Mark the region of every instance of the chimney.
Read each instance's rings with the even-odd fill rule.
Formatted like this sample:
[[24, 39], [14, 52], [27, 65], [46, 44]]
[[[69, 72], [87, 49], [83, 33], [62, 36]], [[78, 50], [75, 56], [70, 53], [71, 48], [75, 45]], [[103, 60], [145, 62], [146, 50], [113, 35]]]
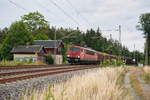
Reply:
[[28, 41], [26, 44], [27, 49], [29, 47], [30, 43]]
[[26, 46], [29, 46], [31, 44], [28, 42], [27, 41]]

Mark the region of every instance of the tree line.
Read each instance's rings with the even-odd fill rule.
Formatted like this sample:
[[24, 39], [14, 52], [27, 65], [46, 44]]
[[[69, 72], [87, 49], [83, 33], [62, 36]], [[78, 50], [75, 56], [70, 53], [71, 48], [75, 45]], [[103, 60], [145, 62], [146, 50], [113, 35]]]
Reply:
[[[46, 21], [43, 15], [38, 12], [32, 12], [21, 17], [19, 21], [17, 21], [13, 22], [10, 26], [0, 30], [0, 60], [4, 60], [2, 59], [8, 60], [12, 60], [13, 58], [13, 56], [10, 51], [11, 51], [12, 48], [19, 45], [26, 45], [27, 42], [30, 42], [30, 44], [34, 44], [34, 40], [54, 40], [55, 35], [56, 33], [56, 39], [58, 40], [62, 40], [65, 45], [66, 49], [67, 47], [67, 45], [76, 45], [91, 48], [98, 51], [103, 52], [114, 55], [125, 57], [135, 58], [136, 60], [137, 61], [143, 63], [144, 61], [144, 54], [138, 51], [134, 51], [132, 52], [126, 47], [120, 44], [118, 40], [113, 40], [112, 38], [108, 39], [107, 38], [102, 36], [102, 31], [101, 33], [100, 28], [97, 28], [97, 30], [92, 29], [88, 29], [88, 30], [84, 32], [82, 31], [77, 27], [76, 29], [66, 28], [60, 27], [62, 28], [57, 28], [49, 25], [48, 21]], [[65, 53], [64, 53], [65, 55], [67, 54]]]

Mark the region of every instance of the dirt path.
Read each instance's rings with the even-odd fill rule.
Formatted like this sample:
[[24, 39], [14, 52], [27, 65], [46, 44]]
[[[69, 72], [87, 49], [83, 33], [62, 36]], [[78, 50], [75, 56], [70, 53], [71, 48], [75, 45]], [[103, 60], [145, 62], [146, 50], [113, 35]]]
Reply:
[[150, 100], [150, 87], [147, 83], [146, 85], [146, 82], [140, 77], [141, 69], [137, 71], [137, 77], [139, 81], [141, 84], [144, 95], [146, 99], [146, 100]]
[[131, 93], [131, 95], [132, 95], [134, 100], [141, 100], [139, 96], [136, 94], [136, 90], [135, 89], [131, 87], [130, 80], [130, 76], [133, 71], [131, 71], [127, 73], [125, 77], [125, 88], [126, 86], [127, 90], [128, 88]]
[[[147, 84], [146, 83], [141, 77], [141, 75], [140, 77], [141, 69], [137, 69], [139, 70], [133, 70], [127, 73], [125, 77], [125, 87], [128, 88], [128, 89], [131, 93], [133, 97], [133, 100], [150, 100], [150, 86]], [[132, 78], [134, 77], [130, 75], [135, 74], [135, 78], [134, 76], [135, 81], [134, 82], [133, 79], [131, 83], [131, 77]], [[133, 84], [135, 85], [132, 85]]]

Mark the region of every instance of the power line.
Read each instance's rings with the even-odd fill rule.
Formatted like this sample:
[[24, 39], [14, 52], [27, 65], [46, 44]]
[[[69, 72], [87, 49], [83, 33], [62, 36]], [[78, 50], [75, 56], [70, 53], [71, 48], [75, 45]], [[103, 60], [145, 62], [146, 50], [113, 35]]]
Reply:
[[66, 0], [68, 3], [74, 10], [78, 16], [80, 15], [83, 20], [90, 26], [91, 26], [91, 25], [87, 19], [85, 17], [81, 15], [79, 11], [75, 8], [69, 0]]
[[[41, 8], [43, 9], [47, 12], [48, 12], [49, 15], [53, 15], [54, 17], [56, 17], [54, 14], [56, 13], [53, 13], [50, 9], [49, 11], [49, 7], [48, 9], [47, 6], [42, 5], [39, 0], [34, 0], [37, 5]], [[69, 24], [67, 22], [64, 23]], [[53, 14], [51, 14], [52, 12]]]
[[74, 22], [79, 26], [79, 23], [70, 15], [58, 5], [53, 1], [52, 0], [48, 0], [54, 5], [61, 11]]
[[[53, 12], [45, 7], [47, 6], [44, 6], [41, 4], [40, 3], [38, 0], [34, 0], [36, 4], [47, 12], [50, 13], [51, 13]], [[52, 13], [51, 15], [53, 15]]]
[[[40, 4], [38, 0], [35, 0], [36, 3], [39, 4], [37, 5], [44, 9], [48, 12], [52, 13], [52, 11], [51, 11], [44, 6]], [[36, 1], [37, 1], [38, 2], [36, 2]]]
[[20, 5], [14, 2], [15, 1], [8, 0], [10, 3], [21, 9], [25, 11], [29, 11]]

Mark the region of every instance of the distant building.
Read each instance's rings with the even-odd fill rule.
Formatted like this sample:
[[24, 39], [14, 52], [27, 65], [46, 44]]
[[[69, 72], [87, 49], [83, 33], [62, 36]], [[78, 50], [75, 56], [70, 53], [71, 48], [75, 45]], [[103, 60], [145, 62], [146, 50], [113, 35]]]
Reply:
[[35, 40], [34, 43], [35, 41], [35, 45], [43, 45], [46, 51], [47, 55], [50, 53], [54, 58], [55, 59], [55, 63], [58, 64], [62, 64], [63, 59], [62, 54], [62, 49], [64, 48], [64, 44], [63, 44], [62, 40]]
[[[58, 55], [62, 55], [62, 50], [64, 47], [64, 45], [62, 41], [60, 40], [35, 40], [34, 43], [35, 41], [35, 45], [43, 45], [46, 50], [47, 54], [49, 53], [53, 55], [55, 54]], [[56, 49], [56, 54], [55, 52]]]
[[46, 51], [44, 47], [45, 46], [39, 45], [28, 45], [26, 46], [18, 46], [13, 48], [11, 52], [12, 54], [13, 52], [14, 60], [15, 61], [21, 61], [25, 60], [29, 61], [31, 58], [33, 62], [38, 62], [36, 61], [45, 62], [45, 59]]

